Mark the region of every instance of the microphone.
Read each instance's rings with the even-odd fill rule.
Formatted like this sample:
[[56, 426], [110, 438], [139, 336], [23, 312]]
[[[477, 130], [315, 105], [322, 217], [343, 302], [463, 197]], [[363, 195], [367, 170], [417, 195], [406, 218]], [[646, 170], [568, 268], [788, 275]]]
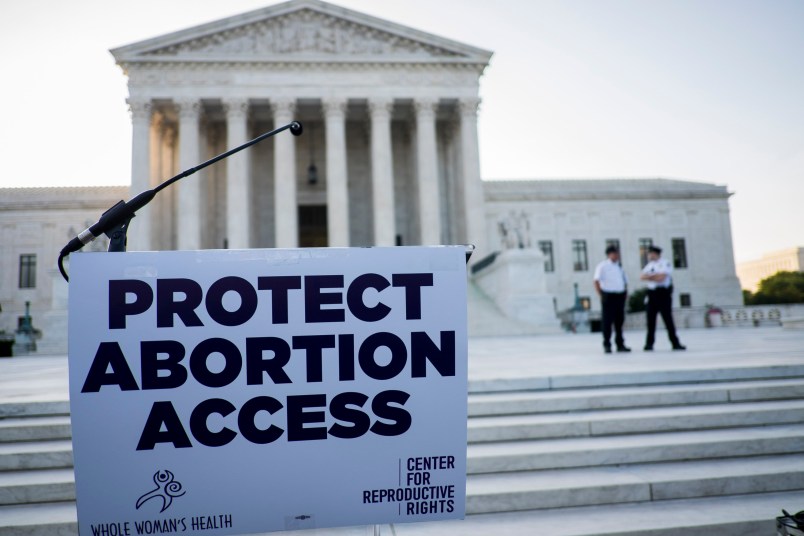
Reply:
[[[125, 251], [125, 235], [129, 223], [135, 216], [136, 211], [148, 204], [159, 191], [179, 180], [232, 155], [265, 139], [288, 129], [295, 136], [300, 136], [303, 131], [302, 124], [296, 120], [286, 125], [263, 134], [239, 146], [212, 158], [171, 178], [152, 189], [142, 192], [127, 202], [121, 200], [101, 215], [98, 221], [71, 239], [61, 251], [58, 260], [58, 267], [65, 280], [70, 281], [63, 266], [63, 260], [70, 254], [79, 250], [97, 238], [103, 233], [113, 240], [109, 250]], [[111, 248], [116, 242], [116, 249]]]
[[77, 251], [97, 238], [102, 234], [107, 234], [113, 229], [125, 223], [135, 217], [135, 212], [144, 206], [154, 198], [156, 194], [156, 190], [148, 190], [139, 194], [128, 202], [120, 201], [103, 213], [97, 222], [83, 231], [76, 237], [72, 239], [68, 243], [61, 251], [60, 256], [65, 257], [70, 254]]

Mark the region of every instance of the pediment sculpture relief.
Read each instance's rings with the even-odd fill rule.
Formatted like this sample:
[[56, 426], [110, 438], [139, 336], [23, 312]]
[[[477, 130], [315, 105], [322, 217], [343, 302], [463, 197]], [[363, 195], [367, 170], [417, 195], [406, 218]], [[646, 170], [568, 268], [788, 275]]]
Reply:
[[456, 57], [457, 53], [401, 36], [306, 9], [297, 12], [269, 19], [198, 38], [148, 52], [151, 56], [236, 55], [308, 54], [355, 55], [397, 55], [431, 57]]

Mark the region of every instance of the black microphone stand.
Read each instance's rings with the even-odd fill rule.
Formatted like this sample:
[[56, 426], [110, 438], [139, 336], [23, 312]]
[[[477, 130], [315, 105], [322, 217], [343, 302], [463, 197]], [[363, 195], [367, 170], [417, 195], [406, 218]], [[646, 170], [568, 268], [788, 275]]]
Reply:
[[126, 235], [130, 222], [135, 216], [136, 211], [148, 204], [158, 192], [177, 181], [270, 137], [289, 129], [294, 136], [302, 135], [303, 128], [301, 123], [294, 121], [286, 125], [265, 133], [237, 147], [216, 156], [165, 181], [152, 189], [142, 192], [127, 202], [121, 200], [104, 213], [97, 222], [72, 239], [61, 251], [57, 263], [60, 272], [66, 281], [70, 281], [63, 265], [64, 259], [71, 253], [79, 250], [102, 234], [106, 234], [110, 240], [108, 252], [125, 252], [127, 239]]

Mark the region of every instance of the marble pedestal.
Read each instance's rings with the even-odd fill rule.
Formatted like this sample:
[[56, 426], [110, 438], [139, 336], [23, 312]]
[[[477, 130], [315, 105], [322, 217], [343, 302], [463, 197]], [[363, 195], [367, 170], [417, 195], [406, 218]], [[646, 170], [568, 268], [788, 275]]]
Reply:
[[538, 249], [510, 249], [499, 252], [491, 263], [473, 274], [473, 279], [478, 286], [494, 303], [507, 318], [529, 325], [542, 328], [546, 331], [559, 330], [559, 321], [556, 316], [553, 303], [553, 297], [547, 292], [545, 279], [543, 254]]

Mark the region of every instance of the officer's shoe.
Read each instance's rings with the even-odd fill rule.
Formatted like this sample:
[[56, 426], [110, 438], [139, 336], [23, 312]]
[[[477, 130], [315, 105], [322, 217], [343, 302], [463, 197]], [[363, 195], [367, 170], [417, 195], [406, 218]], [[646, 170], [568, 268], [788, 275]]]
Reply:
[[609, 346], [605, 347], [604, 348], [604, 353], [609, 354], [613, 353], [611, 347], [607, 347]]
[[671, 348], [675, 351], [682, 351], [686, 350], [686, 347], [682, 345], [680, 343], [675, 345]]
[[623, 345], [624, 346], [618, 346], [617, 348], [617, 352], [631, 352], [631, 349]]
[[653, 351], [653, 346], [651, 345], [645, 345], [643, 349], [645, 351]]

